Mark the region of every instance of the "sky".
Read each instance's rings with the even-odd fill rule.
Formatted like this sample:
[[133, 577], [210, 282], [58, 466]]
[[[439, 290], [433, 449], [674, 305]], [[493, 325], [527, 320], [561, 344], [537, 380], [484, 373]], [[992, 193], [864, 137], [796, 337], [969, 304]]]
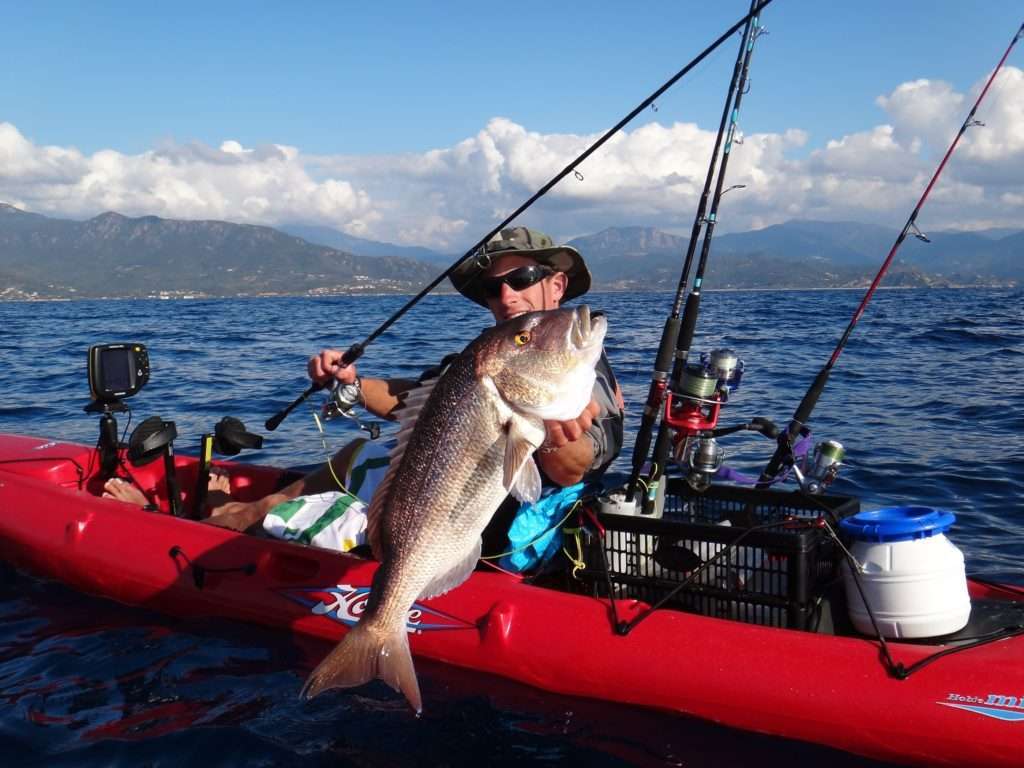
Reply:
[[[169, 3], [25, 3], [2, 0], [0, 35], [0, 201], [47, 216], [83, 219], [105, 212], [271, 225], [315, 224], [376, 240], [456, 252], [473, 244], [747, 11], [744, 0], [617, 2], [441, 2]], [[718, 231], [746, 231], [798, 218], [865, 222], [898, 229], [906, 219], [978, 93], [1024, 19], [1021, 1], [861, 0], [856, 3], [775, 0], [761, 16], [768, 33], [758, 39], [739, 121], [743, 143], [733, 150], [726, 181], [745, 185], [722, 200]], [[518, 220], [563, 240], [615, 226], [644, 225], [678, 233], [690, 232], [739, 41], [736, 35], [589, 159]], [[986, 124], [969, 130], [918, 220], [923, 230], [1024, 227], [1024, 39], [1012, 53], [976, 117]]]

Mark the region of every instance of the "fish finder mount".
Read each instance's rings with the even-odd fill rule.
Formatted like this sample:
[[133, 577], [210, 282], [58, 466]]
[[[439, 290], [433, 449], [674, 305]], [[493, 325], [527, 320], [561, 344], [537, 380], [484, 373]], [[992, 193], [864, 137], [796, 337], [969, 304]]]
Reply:
[[129, 410], [121, 399], [134, 395], [148, 382], [150, 373], [148, 351], [142, 343], [116, 343], [91, 346], [88, 351], [88, 378], [91, 401], [84, 409], [86, 413], [101, 413], [97, 449], [100, 459], [100, 473], [104, 480], [113, 477], [118, 465], [120, 444], [115, 414]]

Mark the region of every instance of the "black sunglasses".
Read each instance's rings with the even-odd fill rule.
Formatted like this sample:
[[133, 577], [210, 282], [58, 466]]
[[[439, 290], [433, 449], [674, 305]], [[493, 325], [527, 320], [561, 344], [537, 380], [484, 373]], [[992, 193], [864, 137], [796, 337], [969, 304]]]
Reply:
[[503, 285], [507, 284], [515, 291], [522, 291], [554, 273], [553, 269], [543, 265], [526, 265], [499, 276], [480, 278], [480, 284], [484, 295], [489, 298], [496, 298], [500, 297]]

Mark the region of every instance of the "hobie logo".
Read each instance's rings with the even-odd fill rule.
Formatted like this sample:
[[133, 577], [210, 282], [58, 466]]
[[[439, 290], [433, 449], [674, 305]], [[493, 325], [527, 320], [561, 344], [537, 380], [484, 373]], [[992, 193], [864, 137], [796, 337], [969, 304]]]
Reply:
[[946, 701], [936, 702], [942, 705], [972, 712], [983, 716], [1008, 722], [1024, 721], [1024, 697], [998, 694], [989, 694], [985, 697], [965, 695], [954, 693], [949, 693]]
[[[370, 587], [357, 587], [345, 584], [340, 584], [335, 587], [282, 590], [283, 594], [290, 599], [309, 608], [312, 614], [325, 617], [350, 627], [357, 623], [365, 610], [370, 591]], [[424, 631], [473, 628], [475, 625], [415, 602], [408, 612], [406, 627], [409, 633], [416, 634]]]

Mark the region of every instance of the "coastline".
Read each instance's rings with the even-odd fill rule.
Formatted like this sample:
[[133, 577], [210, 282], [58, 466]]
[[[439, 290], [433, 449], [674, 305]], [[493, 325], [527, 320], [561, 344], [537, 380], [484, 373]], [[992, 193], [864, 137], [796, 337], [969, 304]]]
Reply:
[[[254, 299], [363, 297], [371, 298], [416, 296], [416, 292], [382, 291], [347, 291], [327, 292], [317, 288], [316, 292], [296, 293], [269, 293], [224, 295], [189, 292], [185, 295], [173, 295], [166, 293], [158, 293], [141, 296], [121, 295], [99, 296], [0, 296], [0, 303], [70, 302], [85, 301], [208, 301]], [[814, 287], [747, 287], [705, 288], [704, 293], [817, 292], [862, 292], [868, 288], [868, 284], [861, 286]], [[1022, 288], [1017, 284], [983, 284], [979, 285], [907, 286], [878, 286], [877, 291], [996, 290], [1013, 290]], [[599, 294], [672, 294], [674, 290], [661, 288], [644, 290], [602, 287], [598, 285], [593, 287], [590, 293]], [[446, 296], [459, 296], [454, 290], [435, 291], [435, 295]]]

